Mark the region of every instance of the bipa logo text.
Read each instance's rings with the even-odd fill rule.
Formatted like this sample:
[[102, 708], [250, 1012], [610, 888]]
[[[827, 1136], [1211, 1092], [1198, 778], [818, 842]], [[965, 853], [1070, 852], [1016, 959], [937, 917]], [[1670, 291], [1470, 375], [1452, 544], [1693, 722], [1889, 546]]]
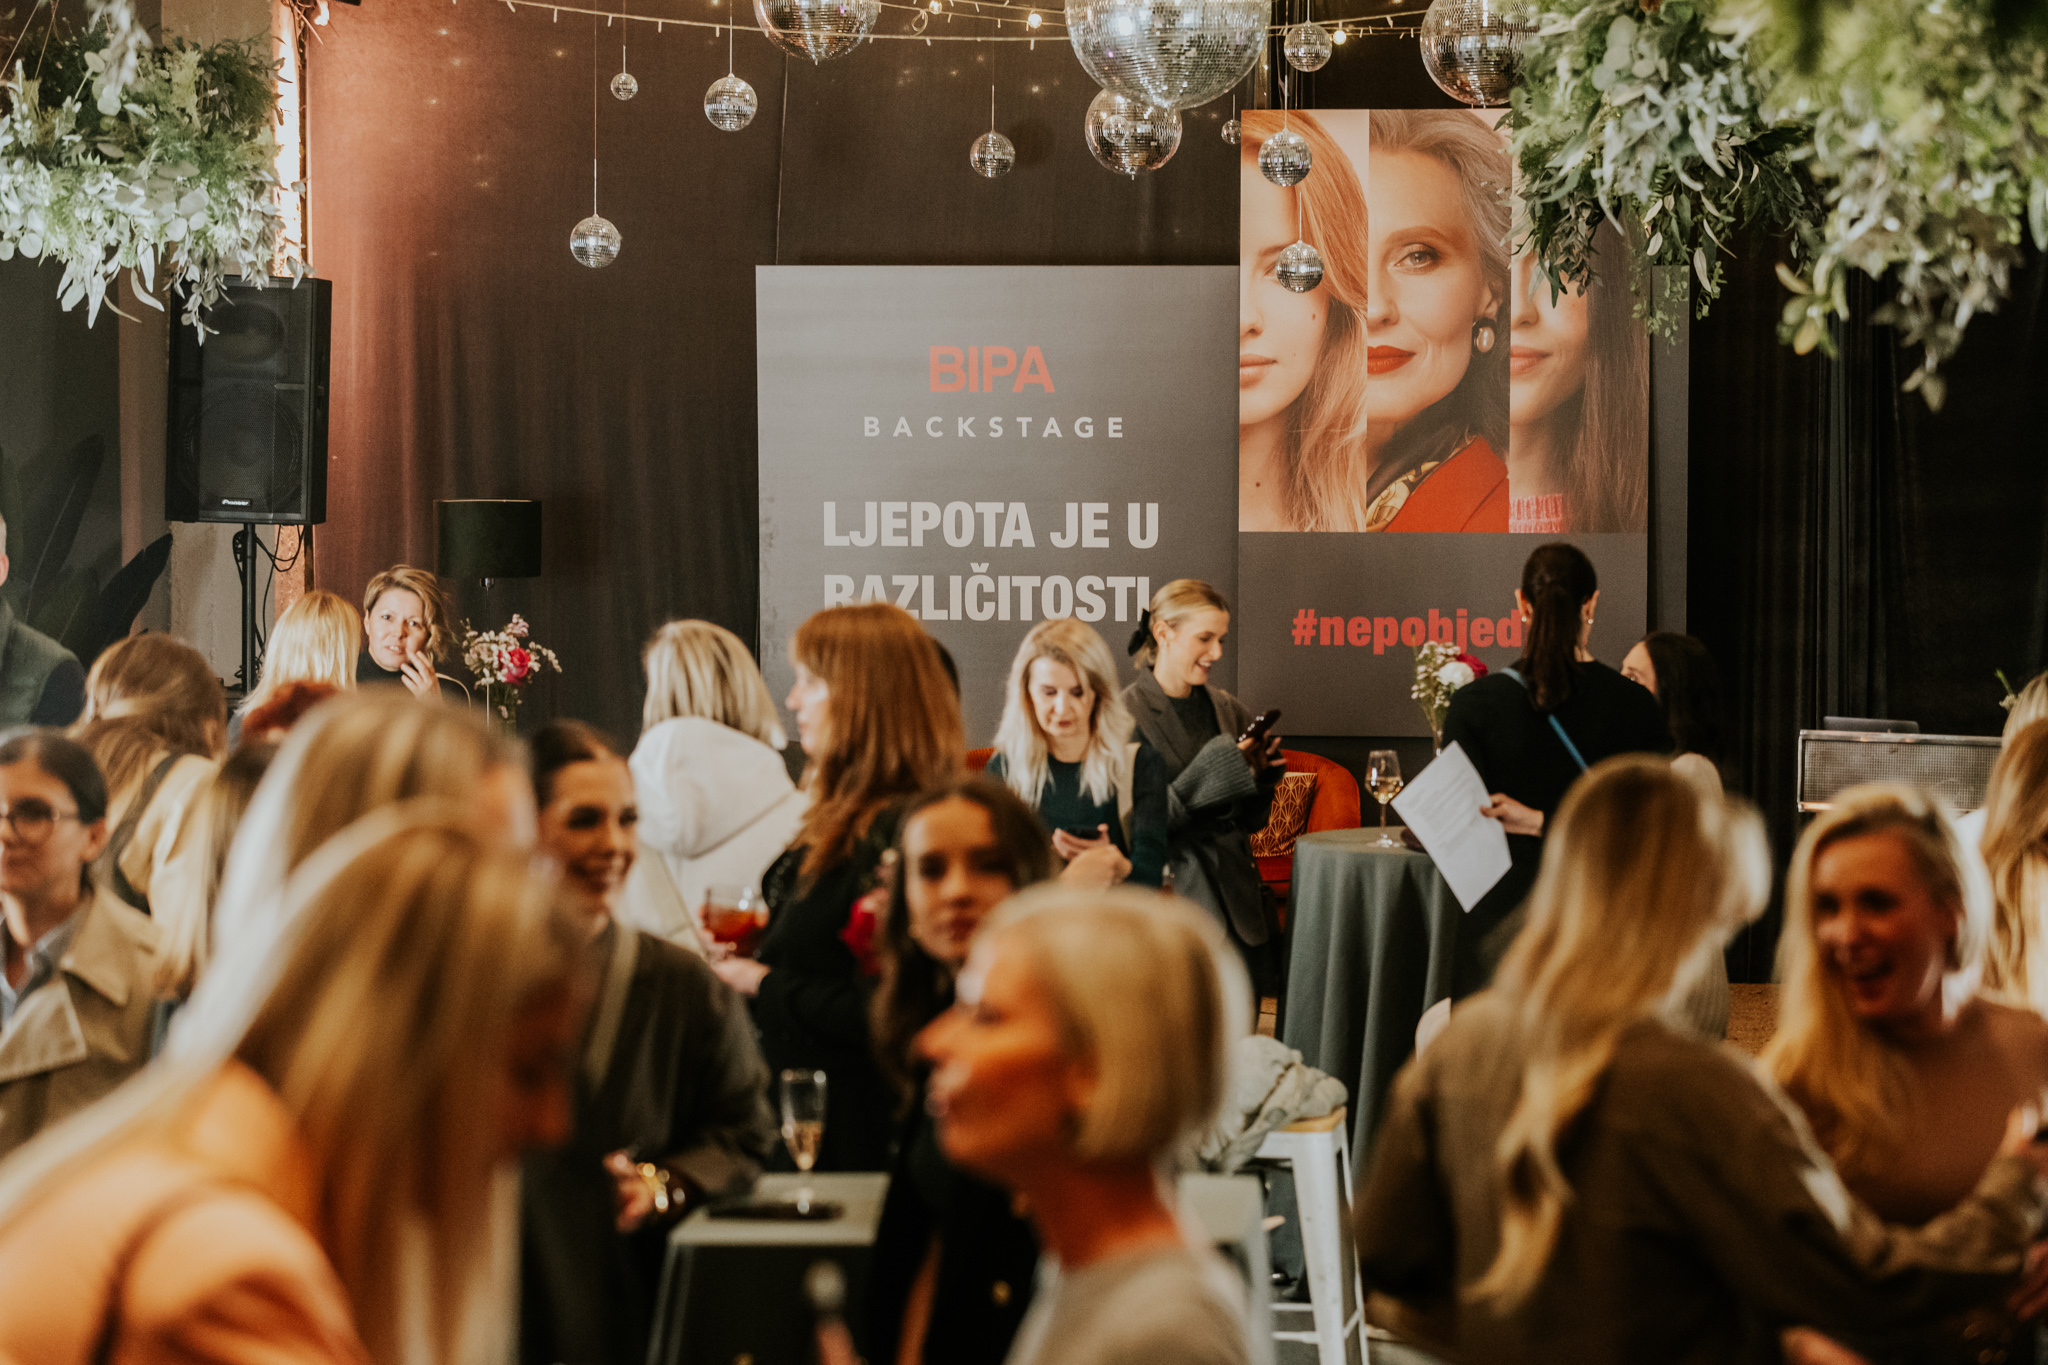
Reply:
[[1038, 385], [1047, 395], [1056, 391], [1039, 346], [1024, 348], [1021, 363], [1016, 350], [1007, 346], [970, 346], [965, 348], [933, 345], [930, 349], [930, 391], [935, 392], [959, 392], [992, 393], [997, 391], [997, 381], [1004, 378], [1014, 379], [1007, 391], [1019, 394], [1026, 385]]

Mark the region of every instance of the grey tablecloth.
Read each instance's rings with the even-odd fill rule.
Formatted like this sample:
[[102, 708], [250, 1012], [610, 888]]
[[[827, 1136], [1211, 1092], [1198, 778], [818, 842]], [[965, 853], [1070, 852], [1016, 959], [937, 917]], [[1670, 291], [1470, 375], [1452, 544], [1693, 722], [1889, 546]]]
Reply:
[[1304, 834], [1294, 852], [1290, 916], [1291, 958], [1281, 1037], [1311, 1064], [1342, 1079], [1351, 1090], [1349, 1116], [1354, 1174], [1362, 1178], [1389, 1083], [1412, 1052], [1416, 1026], [1427, 1007], [1450, 995], [1454, 954], [1463, 911], [1427, 854], [1371, 847], [1379, 832], [1370, 828]]

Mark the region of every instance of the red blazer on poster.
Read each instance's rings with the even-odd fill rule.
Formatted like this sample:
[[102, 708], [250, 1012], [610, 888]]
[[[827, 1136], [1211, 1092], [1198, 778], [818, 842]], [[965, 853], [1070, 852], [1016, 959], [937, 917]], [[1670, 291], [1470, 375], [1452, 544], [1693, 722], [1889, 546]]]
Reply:
[[1476, 438], [1449, 460], [1403, 479], [1396, 487], [1415, 478], [1397, 511], [1380, 529], [1393, 532], [1508, 532], [1509, 488], [1506, 466], [1483, 438]]

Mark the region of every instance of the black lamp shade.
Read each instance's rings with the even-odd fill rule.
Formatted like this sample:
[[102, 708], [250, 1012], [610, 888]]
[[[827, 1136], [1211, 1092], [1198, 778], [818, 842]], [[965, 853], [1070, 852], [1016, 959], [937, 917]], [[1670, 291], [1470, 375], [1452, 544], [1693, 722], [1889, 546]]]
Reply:
[[436, 500], [438, 531], [437, 572], [443, 576], [462, 579], [534, 578], [542, 573], [542, 503], [537, 500]]

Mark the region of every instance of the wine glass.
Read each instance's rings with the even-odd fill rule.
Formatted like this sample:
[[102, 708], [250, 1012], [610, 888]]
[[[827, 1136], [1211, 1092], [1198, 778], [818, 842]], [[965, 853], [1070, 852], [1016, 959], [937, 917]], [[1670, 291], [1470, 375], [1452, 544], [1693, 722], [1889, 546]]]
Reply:
[[1370, 751], [1367, 768], [1368, 789], [1379, 803], [1381, 813], [1380, 834], [1373, 847], [1400, 847], [1402, 842], [1390, 834], [1387, 822], [1388, 805], [1402, 789], [1403, 783], [1397, 751], [1383, 749]]
[[792, 1159], [805, 1178], [796, 1195], [799, 1212], [809, 1213], [812, 1198], [807, 1176], [816, 1162], [822, 1142], [828, 1077], [824, 1071], [785, 1069], [780, 1074], [781, 1134]]

